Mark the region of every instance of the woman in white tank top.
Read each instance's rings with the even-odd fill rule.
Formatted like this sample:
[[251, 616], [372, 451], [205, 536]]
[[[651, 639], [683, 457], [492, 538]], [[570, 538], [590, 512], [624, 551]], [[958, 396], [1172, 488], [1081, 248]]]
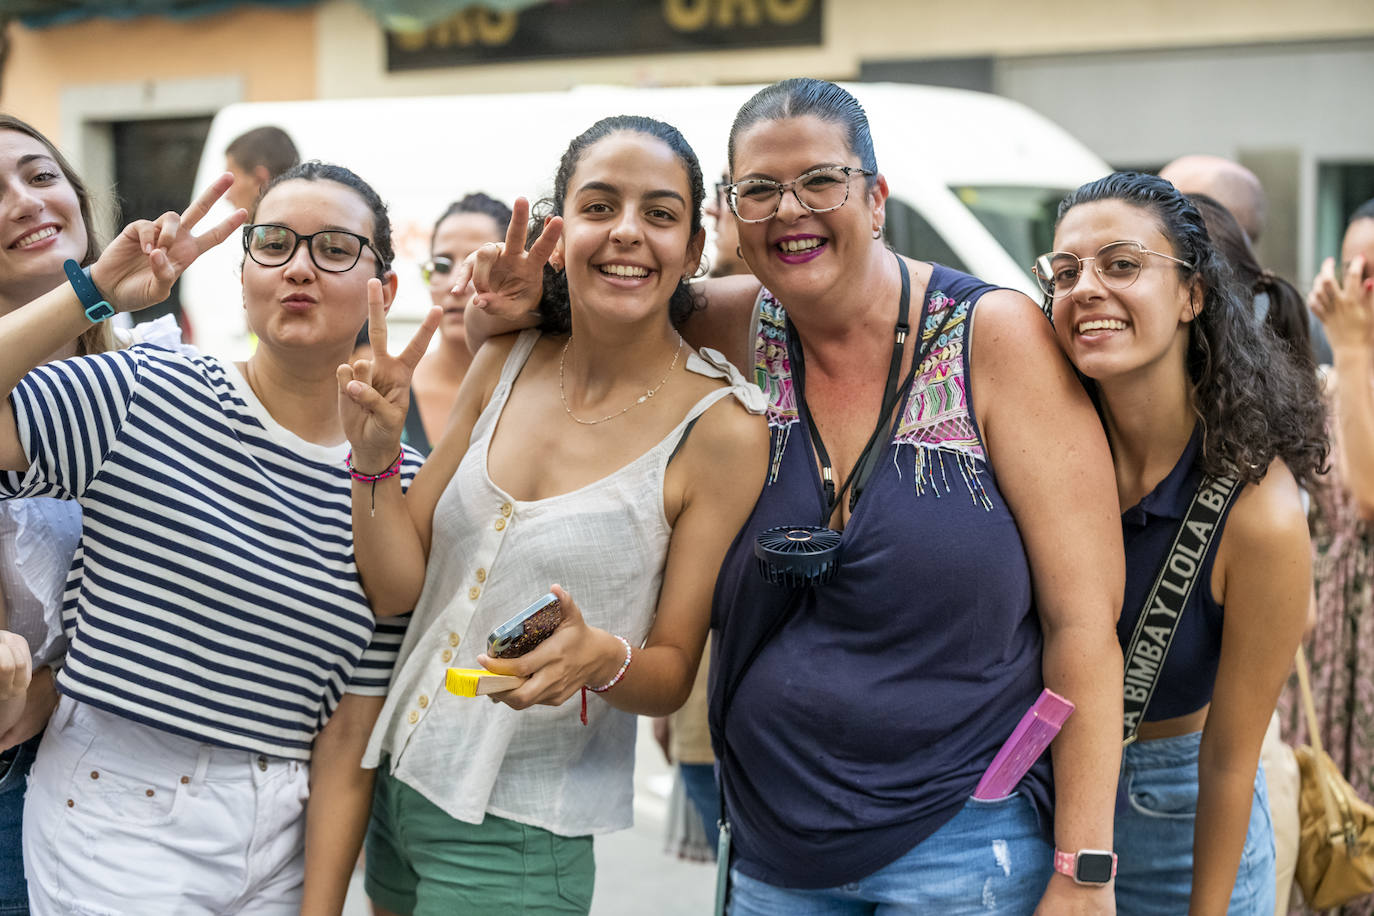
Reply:
[[[717, 569], [764, 481], [767, 447], [763, 394], [715, 351], [693, 352], [674, 328], [694, 307], [687, 283], [701, 263], [703, 178], [696, 157], [676, 129], [645, 117], [603, 119], [571, 143], [557, 172], [551, 216], [528, 258], [547, 261], [541, 329], [492, 340], [477, 354], [443, 438], [405, 496], [393, 477], [355, 484], [354, 528], [359, 572], [375, 609], [416, 610], [364, 765], [383, 765], [369, 837], [367, 889], [382, 913], [475, 911], [479, 907], [585, 912], [591, 902], [591, 835], [631, 825], [634, 715], [663, 715], [679, 707], [690, 690], [704, 642]], [[412, 353], [340, 368], [341, 402], [358, 472], [380, 474], [398, 455]], [[495, 660], [483, 655], [489, 631], [552, 588], [561, 600], [565, 620], [543, 644], [517, 660]], [[445, 692], [446, 668], [479, 666], [528, 678], [493, 704]], [[518, 202], [506, 246], [522, 247], [526, 204]], [[612, 688], [588, 699], [583, 687]]]

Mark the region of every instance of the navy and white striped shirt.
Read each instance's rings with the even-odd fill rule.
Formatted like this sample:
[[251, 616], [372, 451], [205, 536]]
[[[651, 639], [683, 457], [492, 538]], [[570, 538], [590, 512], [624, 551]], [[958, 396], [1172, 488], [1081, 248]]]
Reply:
[[[120, 351], [56, 362], [31, 371], [10, 395], [20, 439], [31, 464], [25, 474], [0, 474], [0, 498], [47, 496], [76, 499], [84, 512], [83, 533], [64, 592], [63, 621], [71, 647], [57, 683], [66, 695], [150, 726], [208, 743], [303, 760], [344, 693], [384, 695], [408, 617], [376, 621], [358, 582], [351, 530], [351, 481], [343, 463], [347, 445], [323, 446], [304, 441], [275, 423], [232, 364], [144, 345]], [[407, 487], [421, 460], [408, 449], [402, 479]]]

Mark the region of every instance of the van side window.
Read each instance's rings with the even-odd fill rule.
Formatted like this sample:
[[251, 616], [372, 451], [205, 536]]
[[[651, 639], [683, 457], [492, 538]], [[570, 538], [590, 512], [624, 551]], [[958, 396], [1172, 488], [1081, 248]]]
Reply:
[[965, 264], [933, 226], [917, 211], [894, 197], [887, 198], [885, 232], [889, 244], [899, 253], [915, 259], [939, 263], [959, 271], [968, 272]]

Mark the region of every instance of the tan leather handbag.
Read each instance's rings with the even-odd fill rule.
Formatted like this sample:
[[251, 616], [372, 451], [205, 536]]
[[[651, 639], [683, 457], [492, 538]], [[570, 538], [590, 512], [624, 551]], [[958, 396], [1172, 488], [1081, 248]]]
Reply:
[[1299, 804], [1300, 832], [1296, 879], [1309, 909], [1320, 910], [1335, 907], [1374, 891], [1374, 807], [1359, 798], [1322, 747], [1304, 653], [1300, 650], [1295, 658], [1308, 737], [1312, 744], [1295, 748], [1301, 776]]

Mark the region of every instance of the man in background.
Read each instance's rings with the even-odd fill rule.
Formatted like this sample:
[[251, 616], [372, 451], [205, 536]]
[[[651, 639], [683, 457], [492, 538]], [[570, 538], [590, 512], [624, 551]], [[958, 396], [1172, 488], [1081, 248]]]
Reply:
[[1245, 231], [1252, 245], [1256, 244], [1262, 235], [1268, 208], [1267, 199], [1259, 180], [1253, 172], [1236, 162], [1215, 155], [1185, 155], [1174, 160], [1160, 170], [1159, 176], [1169, 181], [1185, 194], [1201, 193], [1213, 198], [1230, 212]]
[[[1179, 157], [1163, 167], [1158, 173], [1185, 194], [1203, 193], [1215, 200], [1232, 214], [1245, 232], [1252, 247], [1257, 243], [1264, 229], [1268, 208], [1267, 198], [1258, 177], [1249, 169], [1231, 160], [1213, 155], [1191, 154]], [[1309, 316], [1308, 327], [1312, 352], [1317, 364], [1331, 364], [1332, 356], [1323, 326], [1314, 317]], [[1257, 313], [1262, 316], [1269, 303], [1266, 298], [1256, 302]]]
[[226, 170], [234, 174], [234, 182], [225, 195], [231, 206], [251, 211], [263, 187], [274, 178], [299, 163], [300, 159], [296, 146], [286, 132], [276, 126], [264, 126], [249, 131], [237, 137], [226, 148]]

